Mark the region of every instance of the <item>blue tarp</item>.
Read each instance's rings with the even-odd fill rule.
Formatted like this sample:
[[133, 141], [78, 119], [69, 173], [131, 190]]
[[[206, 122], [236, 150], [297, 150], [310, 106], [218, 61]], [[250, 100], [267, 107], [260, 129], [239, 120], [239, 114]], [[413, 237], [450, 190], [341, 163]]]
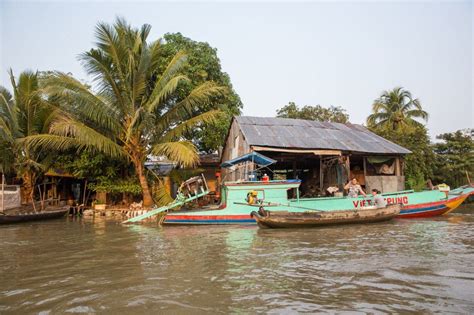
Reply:
[[246, 154], [231, 160], [226, 161], [221, 164], [221, 167], [227, 168], [241, 163], [248, 162], [252, 162], [261, 166], [267, 166], [276, 163], [277, 161], [267, 157], [263, 155], [256, 152], [252, 152], [247, 154]]

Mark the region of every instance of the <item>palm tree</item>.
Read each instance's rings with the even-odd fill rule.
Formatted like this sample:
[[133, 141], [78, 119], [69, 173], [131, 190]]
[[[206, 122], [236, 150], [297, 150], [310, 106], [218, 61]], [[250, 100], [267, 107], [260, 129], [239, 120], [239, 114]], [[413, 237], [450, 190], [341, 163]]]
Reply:
[[152, 154], [166, 157], [185, 167], [194, 166], [198, 161], [198, 153], [193, 143], [184, 139], [184, 135], [197, 126], [213, 121], [221, 112], [214, 110], [205, 112], [201, 109], [209, 103], [211, 98], [225, 92], [225, 88], [218, 86], [212, 82], [206, 82], [198, 86], [183, 98], [176, 97], [176, 91], [190, 80], [180, 73], [186, 62], [186, 53], [178, 52], [164, 69], [160, 69], [161, 40], [146, 42], [151, 28], [145, 24], [139, 29], [133, 28], [119, 17], [113, 25], [99, 23], [96, 28], [97, 47], [81, 55], [80, 58], [86, 70], [93, 80], [93, 88], [82, 83], [71, 76], [60, 72], [48, 73], [42, 81], [49, 98], [53, 100], [64, 113], [53, 121], [48, 134], [32, 136], [28, 138], [29, 145], [45, 149], [62, 150], [73, 148], [99, 151], [111, 156], [128, 159], [133, 165], [142, 189], [144, 206], [151, 206], [153, 202], [144, 166], [147, 156]]
[[45, 165], [50, 155], [35, 149], [26, 147], [23, 142], [24, 138], [46, 132], [56, 112], [43, 100], [38, 82], [38, 74], [27, 70], [19, 75], [18, 85], [12, 72], [10, 69], [10, 76], [13, 92], [13, 97], [5, 87], [0, 87], [0, 150], [1, 160], [0, 162], [2, 171], [6, 171], [14, 169], [18, 177], [22, 178], [23, 186], [23, 202], [33, 201], [34, 188], [36, 180], [41, 172], [45, 170]]
[[426, 121], [428, 118], [428, 113], [422, 109], [421, 105], [418, 99], [414, 99], [409, 91], [399, 87], [397, 87], [390, 91], [384, 91], [379, 98], [374, 101], [372, 109], [373, 113], [367, 118], [367, 122], [368, 126], [386, 128], [390, 130], [398, 130], [404, 127], [412, 127], [422, 124], [416, 120], [420, 118]]

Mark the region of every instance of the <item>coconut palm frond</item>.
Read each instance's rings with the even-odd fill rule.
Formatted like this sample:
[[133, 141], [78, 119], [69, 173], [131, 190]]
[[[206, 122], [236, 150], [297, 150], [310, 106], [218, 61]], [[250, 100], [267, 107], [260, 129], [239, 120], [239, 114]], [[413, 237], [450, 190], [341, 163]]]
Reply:
[[11, 107], [9, 106], [13, 103], [13, 99], [11, 94], [5, 87], [1, 86], [0, 87], [0, 107], [1, 105], [0, 110], [2, 110], [3, 106], [4, 106]]
[[14, 136], [12, 130], [9, 125], [7, 121], [1, 117], [0, 118], [0, 141], [10, 143], [12, 143]]
[[421, 109], [413, 109], [415, 110], [410, 110], [405, 113], [407, 117], [412, 118], [420, 118], [426, 121], [428, 120], [429, 116], [429, 114], [425, 111]]
[[383, 99], [378, 99], [373, 103], [372, 107], [372, 111], [375, 113], [378, 113], [384, 111], [385, 111], [389, 108]]
[[215, 96], [222, 95], [227, 92], [227, 87], [220, 86], [211, 81], [208, 81], [193, 89], [188, 96], [165, 113], [161, 117], [156, 127], [160, 130], [167, 130], [167, 128], [175, 122], [185, 120], [193, 116], [193, 110], [196, 110], [209, 103], [210, 99]]
[[418, 99], [413, 99], [412, 94], [407, 90], [400, 87], [397, 87], [390, 91], [384, 91], [379, 98], [375, 100], [372, 106], [372, 113], [367, 119], [368, 126], [377, 127], [387, 127], [393, 130], [402, 128], [409, 128], [420, 123], [414, 120], [414, 118], [421, 118], [427, 121], [428, 115], [422, 108]]
[[14, 134], [16, 130], [16, 121], [13, 109], [14, 106], [11, 94], [5, 88], [0, 86], [0, 139], [7, 142], [11, 143], [13, 138], [14, 138]]
[[80, 59], [87, 72], [94, 75], [93, 79], [99, 89], [99, 93], [103, 94], [105, 93], [113, 95], [118, 105], [123, 111], [126, 103], [123, 97], [123, 93], [118, 84], [117, 74], [113, 65], [110, 57], [106, 55], [100, 50], [93, 49], [80, 55]]
[[[125, 78], [125, 74], [127, 69], [122, 69], [123, 60], [127, 60], [127, 51], [124, 45], [124, 41], [123, 34], [121, 37], [119, 33], [125, 33], [120, 30], [121, 27], [124, 27], [122, 21], [118, 19], [114, 26], [110, 26], [109, 24], [105, 23], [98, 23], [96, 27], [95, 33], [97, 41], [97, 46], [110, 58], [118, 77], [122, 82], [126, 82]], [[93, 75], [95, 73], [90, 73]]]
[[101, 95], [95, 95], [87, 86], [68, 75], [60, 72], [55, 72], [42, 79], [43, 91], [51, 98], [55, 99], [57, 104], [65, 111], [77, 117], [77, 119], [86, 119], [110, 130], [116, 130], [120, 129], [120, 124], [119, 119], [120, 115], [116, 108], [112, 108], [109, 104], [108, 100], [102, 98]]
[[[141, 36], [137, 33], [137, 41], [141, 44], [136, 49], [137, 49], [137, 54], [140, 53], [140, 57], [138, 59], [138, 65], [136, 65], [136, 71], [132, 66], [130, 73], [133, 74], [132, 85], [131, 103], [137, 106], [140, 106], [142, 97], [145, 92], [147, 85], [147, 76], [150, 66], [151, 59], [150, 52], [148, 49], [148, 47], [141, 42]], [[138, 50], [142, 50], [140, 52]]]
[[[170, 80], [177, 75], [177, 74], [183, 67], [187, 61], [187, 56], [184, 52], [180, 51], [173, 58], [168, 64], [167, 67], [156, 82], [152, 91], [149, 98], [151, 101], [155, 100]], [[147, 107], [154, 107], [157, 105], [152, 106], [148, 103]]]
[[159, 156], [164, 156], [170, 160], [177, 163], [181, 166], [186, 167], [192, 167], [198, 164], [199, 160], [198, 152], [195, 146], [191, 142], [187, 141], [179, 141], [175, 142], [165, 142], [156, 144], [152, 148], [152, 154]]
[[156, 40], [148, 45], [150, 53], [150, 69], [154, 70], [158, 68], [161, 62], [161, 51], [162, 45], [161, 40]]
[[168, 81], [164, 87], [152, 98], [150, 97], [148, 102], [145, 106], [149, 112], [153, 112], [155, 110], [157, 106], [164, 103], [167, 98], [176, 90], [180, 82], [185, 81], [189, 82], [190, 81], [186, 76], [182, 75], [177, 75]]
[[[18, 144], [34, 150], [40, 149], [46, 151], [60, 152], [64, 152], [73, 149], [77, 149], [78, 151], [87, 149], [88, 145], [79, 141], [76, 139], [69, 137], [62, 136], [50, 134], [41, 134], [39, 135], [33, 135], [18, 139]], [[93, 149], [91, 146], [89, 149]]]
[[206, 124], [214, 122], [225, 113], [219, 110], [212, 110], [193, 117], [179, 124], [167, 132], [161, 137], [160, 136], [160, 141], [166, 142], [179, 140], [185, 133], [193, 129], [197, 126], [202, 124]]
[[389, 119], [389, 115], [383, 112], [377, 112], [379, 113], [375, 113], [368, 116], [367, 120], [367, 124], [372, 127], [378, 125], [379, 123], [380, 125], [382, 121], [385, 121]]
[[110, 156], [121, 158], [125, 157], [125, 154], [122, 148], [114, 139], [104, 135], [92, 128], [82, 123], [67, 117], [58, 118], [51, 126], [50, 133], [53, 135], [64, 137], [68, 137], [74, 139], [81, 147], [94, 148], [98, 151]]
[[154, 198], [157, 205], [161, 206], [166, 205], [172, 202], [173, 200], [170, 193], [162, 181], [160, 180], [156, 186], [154, 187], [153, 192]]

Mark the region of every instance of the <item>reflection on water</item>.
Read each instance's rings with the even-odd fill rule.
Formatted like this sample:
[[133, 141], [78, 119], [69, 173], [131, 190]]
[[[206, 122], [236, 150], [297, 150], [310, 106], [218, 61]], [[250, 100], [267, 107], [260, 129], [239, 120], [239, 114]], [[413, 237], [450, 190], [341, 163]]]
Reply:
[[474, 313], [474, 208], [466, 208], [462, 211], [436, 219], [401, 220], [371, 225], [357, 225], [306, 230], [260, 230], [255, 227], [221, 226], [207, 227], [159, 227], [139, 225], [123, 226], [116, 222], [79, 220], [42, 222], [0, 227], [0, 313], [19, 312], [106, 312], [149, 313], [158, 310], [224, 313], [346, 311], [356, 310], [374, 312], [436, 311]]

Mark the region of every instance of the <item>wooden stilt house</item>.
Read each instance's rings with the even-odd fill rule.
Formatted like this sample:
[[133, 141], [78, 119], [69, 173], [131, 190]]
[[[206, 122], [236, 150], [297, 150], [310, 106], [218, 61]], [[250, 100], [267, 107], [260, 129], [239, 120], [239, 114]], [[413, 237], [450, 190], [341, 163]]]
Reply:
[[[317, 196], [328, 195], [328, 187], [338, 187], [341, 193], [345, 183], [351, 178], [356, 178], [366, 191], [375, 188], [385, 192], [404, 190], [404, 156], [410, 151], [371, 132], [362, 125], [321, 122], [297, 119], [253, 117], [240, 116], [233, 118], [222, 153], [221, 161], [225, 161], [250, 152], [256, 151], [278, 161], [268, 169], [268, 175], [275, 179], [302, 179], [301, 191], [304, 196]], [[236, 180], [244, 178], [245, 174], [227, 169], [222, 169], [222, 180]]]

